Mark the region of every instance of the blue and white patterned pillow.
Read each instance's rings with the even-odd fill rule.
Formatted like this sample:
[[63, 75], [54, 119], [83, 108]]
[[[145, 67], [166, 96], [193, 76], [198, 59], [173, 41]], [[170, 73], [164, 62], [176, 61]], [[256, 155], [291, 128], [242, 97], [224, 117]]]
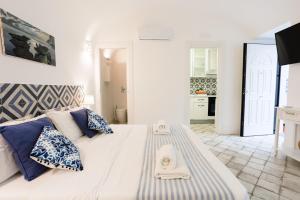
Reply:
[[110, 134], [114, 132], [113, 131], [109, 126], [108, 123], [104, 118], [100, 116], [96, 113], [90, 110], [87, 110], [88, 116], [88, 128], [92, 130], [96, 130], [101, 132], [100, 133]]
[[84, 170], [80, 159], [80, 155], [78, 150], [76, 146], [66, 137], [61, 133], [52, 127], [50, 126], [44, 126], [43, 130], [30, 154], [30, 158], [43, 165], [50, 168], [54, 168], [67, 169], [75, 171], [79, 171]]

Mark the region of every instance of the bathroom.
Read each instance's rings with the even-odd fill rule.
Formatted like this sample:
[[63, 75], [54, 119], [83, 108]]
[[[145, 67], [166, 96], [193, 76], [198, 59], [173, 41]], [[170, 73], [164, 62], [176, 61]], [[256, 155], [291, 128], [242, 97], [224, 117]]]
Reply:
[[100, 49], [100, 60], [101, 88], [101, 102], [102, 114], [105, 119], [110, 123], [119, 124], [127, 124], [127, 49], [119, 48], [121, 49]]

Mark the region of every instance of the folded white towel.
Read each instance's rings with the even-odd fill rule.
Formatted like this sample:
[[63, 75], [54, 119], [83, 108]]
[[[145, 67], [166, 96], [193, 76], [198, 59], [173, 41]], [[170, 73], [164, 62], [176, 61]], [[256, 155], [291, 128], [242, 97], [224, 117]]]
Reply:
[[170, 127], [165, 121], [161, 120], [158, 123], [153, 125], [153, 130], [154, 134], [168, 134], [172, 131], [170, 131]]
[[167, 170], [162, 168], [160, 163], [158, 159], [156, 159], [155, 176], [156, 178], [165, 179], [190, 179], [191, 175], [189, 170], [181, 153], [182, 152], [176, 151], [177, 158], [176, 167], [175, 169]]
[[176, 158], [177, 160], [176, 150], [174, 146], [170, 144], [166, 145], [164, 145], [158, 150], [156, 155], [158, 162], [161, 166], [161, 168], [167, 170], [171, 170], [176, 168]]

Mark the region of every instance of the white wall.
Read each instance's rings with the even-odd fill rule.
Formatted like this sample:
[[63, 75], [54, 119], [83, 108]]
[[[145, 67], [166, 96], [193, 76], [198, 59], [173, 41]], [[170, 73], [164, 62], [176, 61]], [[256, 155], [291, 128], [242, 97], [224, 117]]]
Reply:
[[300, 63], [296, 64], [289, 65], [289, 73], [288, 86], [287, 105], [289, 106], [300, 107], [300, 95], [299, 88], [300, 78], [299, 80], [300, 74]]
[[[164, 1], [134, 1], [111, 2], [105, 4], [106, 11], [104, 11], [103, 16], [111, 16], [107, 20], [99, 24], [99, 30], [95, 37], [95, 41], [133, 41], [134, 95], [135, 110], [134, 119], [135, 123], [152, 123], [162, 118], [172, 123], [177, 122], [188, 123], [189, 70], [187, 45], [188, 41], [216, 41], [223, 44], [224, 51], [220, 71], [218, 92], [219, 100], [219, 120], [218, 132], [239, 134], [240, 120], [241, 90], [242, 64], [242, 54], [243, 42], [249, 41], [263, 33], [293, 18], [299, 19], [298, 10], [294, 7], [299, 5], [297, 1], [290, 0], [283, 2], [278, 0], [272, 1], [255, 1], [242, 2], [237, 0], [223, 1], [218, 0], [208, 1], [172, 1], [168, 0]], [[146, 24], [170, 27], [174, 30], [174, 38], [170, 41], [141, 41], [137, 39], [137, 30]], [[277, 8], [281, 12], [274, 12]]]
[[279, 106], [287, 106], [288, 94], [289, 77], [289, 66], [287, 65], [283, 66], [281, 68], [280, 87]]
[[[136, 30], [139, 25], [138, 21], [134, 26], [132, 21], [124, 30], [119, 30], [120, 26], [116, 26], [105, 28], [105, 32], [98, 32], [98, 40], [116, 41], [133, 40], [134, 60], [134, 96], [135, 108], [134, 121], [137, 123], [152, 123], [160, 119], [164, 119], [172, 123], [184, 123], [188, 124], [189, 92], [189, 74], [188, 45], [189, 41], [217, 41], [222, 44], [223, 52], [222, 61], [220, 69], [220, 77], [218, 90], [218, 94], [221, 105], [218, 110], [219, 112], [219, 132], [224, 133], [239, 133], [241, 90], [242, 58], [242, 43], [249, 37], [238, 28], [221, 20], [213, 20], [209, 22], [201, 22], [201, 26], [194, 27], [195, 20], [186, 24], [187, 21], [179, 21], [177, 25], [173, 25], [175, 36], [171, 41], [143, 41], [137, 40]], [[202, 34], [203, 29], [210, 33]], [[180, 18], [178, 17], [171, 22], [173, 23]], [[123, 21], [124, 25], [130, 22]], [[131, 29], [131, 26], [136, 27]]]
[[12, 0], [0, 0], [0, 7], [33, 25], [54, 36], [55, 37], [56, 51], [56, 60], [57, 66], [55, 67], [27, 60], [9, 56], [0, 56], [0, 82], [15, 83], [49, 84], [79, 84], [84, 85], [87, 93], [94, 93], [94, 76], [92, 72], [94, 68], [92, 61], [92, 54], [85, 51], [85, 41], [87, 38], [87, 31], [88, 25], [84, 22], [82, 17], [73, 13], [72, 10], [67, 9], [66, 4], [58, 1], [46, 1], [28, 0], [24, 1]]
[[[300, 62], [299, 64], [295, 64], [289, 65], [289, 74], [288, 85], [287, 104], [289, 106], [293, 106], [299, 108], [300, 106], [300, 99], [299, 86], [300, 80], [299, 82], [300, 72]], [[293, 123], [285, 122], [286, 123], [286, 127], [285, 129], [287, 133], [291, 133], [289, 134], [285, 134], [285, 136], [284, 145], [288, 147], [293, 147], [295, 143], [293, 135], [294, 135], [295, 131], [296, 130], [297, 130], [297, 133], [300, 134], [299, 126], [297, 129], [295, 129], [295, 125]]]
[[[219, 133], [238, 133], [240, 120], [242, 57], [242, 43], [248, 41], [273, 28], [288, 21], [295, 21], [300, 20], [299, 12], [300, 2], [295, 0], [268, 0], [264, 1], [258, 0], [247, 1], [233, 0], [226, 1], [218, 0], [205, 1], [201, 0], [192, 0], [188, 1], [178, 0], [124, 0], [120, 1], [88, 0], [82, 1], [72, 0], [29, 0], [25, 1], [11, 0], [0, 0], [0, 6], [56, 37], [57, 49], [57, 67], [53, 68], [43, 65], [7, 57], [0, 57], [0, 76], [1, 82], [16, 82], [57, 84], [83, 82], [87, 85], [88, 93], [93, 92], [94, 72], [91, 63], [86, 64], [81, 60], [83, 44], [86, 39], [92, 39], [95, 43], [106, 41], [131, 41], [133, 45], [133, 70], [134, 96], [134, 122], [139, 123], [151, 123], [159, 119], [165, 119], [171, 122], [179, 122], [188, 123], [188, 114], [189, 74], [187, 45], [188, 41], [217, 41], [223, 44], [224, 54], [220, 69], [220, 76], [218, 92], [220, 102]], [[156, 24], [173, 28], [175, 35], [171, 41], [137, 41], [137, 29], [146, 24]]]

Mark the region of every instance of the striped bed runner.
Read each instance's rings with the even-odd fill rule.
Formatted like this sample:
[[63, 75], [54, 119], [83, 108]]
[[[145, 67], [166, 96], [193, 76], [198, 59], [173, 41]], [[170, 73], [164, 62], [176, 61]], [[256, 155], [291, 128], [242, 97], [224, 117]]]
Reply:
[[[182, 126], [171, 126], [171, 134], [167, 135], [156, 135], [152, 133], [152, 127], [148, 128], [147, 138], [144, 156], [143, 166], [137, 196], [137, 200], [213, 200], [230, 200], [235, 198], [226, 184], [203, 156], [194, 144], [191, 142], [189, 137]], [[156, 150], [165, 144], [173, 144], [182, 154], [191, 173], [191, 179], [187, 180], [180, 179], [172, 180], [163, 180], [155, 178], [154, 175], [156, 155]]]

